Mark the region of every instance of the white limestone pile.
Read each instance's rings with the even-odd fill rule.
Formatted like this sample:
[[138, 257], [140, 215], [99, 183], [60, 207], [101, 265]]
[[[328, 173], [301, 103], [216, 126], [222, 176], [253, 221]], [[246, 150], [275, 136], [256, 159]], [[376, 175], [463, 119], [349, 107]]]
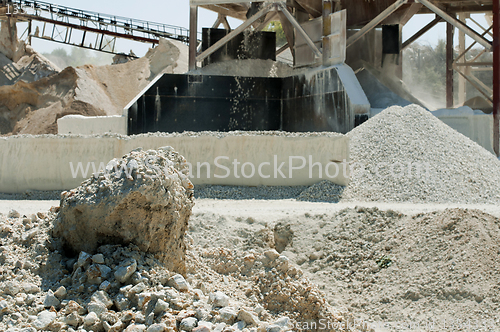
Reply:
[[[348, 135], [351, 140], [351, 161], [352, 170], [350, 183], [343, 193], [343, 201], [377, 201], [422, 203], [426, 202], [471, 203], [500, 203], [500, 162], [496, 157], [479, 145], [450, 127], [419, 106], [410, 105], [404, 108], [398, 106], [390, 107], [352, 131]], [[417, 164], [421, 166], [418, 175]]]

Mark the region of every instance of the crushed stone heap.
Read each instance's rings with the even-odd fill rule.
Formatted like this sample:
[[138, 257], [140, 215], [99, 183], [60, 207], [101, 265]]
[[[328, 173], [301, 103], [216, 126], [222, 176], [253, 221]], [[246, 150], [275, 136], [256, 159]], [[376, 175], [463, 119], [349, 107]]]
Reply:
[[[462, 203], [467, 204], [500, 203], [500, 161], [492, 154], [479, 145], [450, 127], [419, 106], [410, 105], [403, 108], [398, 106], [390, 107], [353, 130], [349, 133], [351, 162], [354, 164], [350, 182], [343, 193], [343, 201], [376, 201], [426, 203]], [[420, 164], [420, 175], [417, 170], [417, 164]], [[411, 173], [409, 167], [412, 163]]]
[[119, 159], [114, 159], [108, 163], [104, 172], [83, 182], [78, 188], [62, 193], [59, 214], [54, 223], [54, 236], [62, 239], [64, 247], [73, 252], [83, 251], [94, 254], [99, 246], [107, 244], [135, 244], [143, 251], [157, 254], [165, 258], [167, 269], [181, 273], [185, 272], [185, 245], [183, 241], [193, 205], [193, 186], [187, 176], [189, 171], [185, 159], [170, 147], [164, 147], [157, 150], [144, 151], [137, 149]]

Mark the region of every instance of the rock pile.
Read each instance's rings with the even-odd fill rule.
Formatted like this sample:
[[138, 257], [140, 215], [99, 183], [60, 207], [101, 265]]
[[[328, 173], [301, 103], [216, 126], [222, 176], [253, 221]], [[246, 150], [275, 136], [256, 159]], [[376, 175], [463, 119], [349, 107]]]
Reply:
[[[242, 252], [219, 248], [206, 249], [193, 245], [191, 237], [187, 236], [187, 273], [183, 276], [167, 269], [164, 262], [157, 259], [153, 254], [143, 252], [135, 245], [101, 245], [94, 254], [80, 252], [74, 257], [67, 257], [59, 240], [51, 237], [51, 227], [57, 211], [54, 207], [51, 213], [26, 216], [20, 216], [13, 210], [10, 218], [0, 215], [0, 262], [0, 330], [10, 332], [53, 331], [75, 332], [92, 331], [160, 332], [169, 331], [204, 332], [283, 332], [307, 321], [320, 319], [340, 325], [353, 321], [351, 314], [337, 312], [327, 304], [321, 292], [303, 276], [303, 272], [275, 250]], [[343, 330], [330, 328], [323, 331]]]
[[14, 66], [12, 60], [0, 53], [0, 64], [3, 68], [0, 72], [0, 134], [57, 134], [57, 118], [73, 114], [89, 116], [122, 115], [124, 107], [158, 75], [162, 73], [179, 73], [187, 71], [187, 60], [178, 58], [185, 55], [185, 45], [162, 39], [157, 47], [151, 50], [143, 57], [122, 64], [101, 66], [87, 65], [75, 68], [67, 67], [61, 71], [49, 61], [26, 45], [25, 55]]
[[[114, 159], [107, 164], [106, 170], [83, 182], [78, 188], [62, 193], [59, 215], [54, 224], [54, 236], [62, 239], [64, 247], [74, 252], [83, 251], [94, 254], [101, 244], [127, 244], [132, 243], [138, 246], [140, 250], [157, 254], [165, 258], [167, 268], [181, 273], [185, 272], [185, 246], [183, 240], [193, 205], [193, 186], [187, 176], [189, 171], [186, 160], [169, 146], [155, 150], [144, 151], [140, 148], [118, 159]], [[123, 267], [120, 275], [114, 274], [122, 282], [135, 270], [134, 263]], [[96, 276], [104, 273], [95, 267]]]

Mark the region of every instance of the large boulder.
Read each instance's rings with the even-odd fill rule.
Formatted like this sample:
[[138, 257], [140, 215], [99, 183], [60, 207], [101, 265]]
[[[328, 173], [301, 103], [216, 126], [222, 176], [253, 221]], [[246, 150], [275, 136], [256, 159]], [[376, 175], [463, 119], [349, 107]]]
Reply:
[[170, 147], [145, 151], [137, 149], [119, 159], [113, 159], [107, 165], [105, 170], [83, 182], [80, 186], [70, 191], [62, 193], [59, 213], [54, 223], [53, 235], [61, 240], [65, 250], [75, 253], [81, 252], [94, 253], [99, 246], [106, 244], [136, 244], [142, 251], [154, 253], [164, 260], [168, 270], [185, 273], [185, 250], [184, 237], [193, 205], [193, 186], [188, 177], [189, 170], [185, 159]]

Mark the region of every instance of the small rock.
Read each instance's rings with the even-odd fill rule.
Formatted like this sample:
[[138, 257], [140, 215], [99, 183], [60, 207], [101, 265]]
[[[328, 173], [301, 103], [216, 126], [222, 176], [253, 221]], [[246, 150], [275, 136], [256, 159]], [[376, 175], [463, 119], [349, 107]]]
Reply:
[[217, 323], [213, 330], [213, 332], [221, 332], [225, 329], [226, 325], [225, 323], [219, 323], [218, 325]]
[[199, 326], [195, 328], [191, 331], [194, 332], [208, 332], [212, 331], [206, 326]]
[[198, 321], [198, 327], [203, 327], [203, 326], [208, 328], [210, 331], [213, 327], [213, 323], [206, 321]]
[[100, 315], [105, 312], [107, 311], [106, 305], [100, 302], [91, 302], [87, 305], [87, 309], [89, 313], [92, 312], [99, 316]]
[[8, 214], [8, 218], [20, 218], [20, 216], [21, 216], [19, 212], [13, 209], [11, 209]]
[[60, 302], [56, 297], [52, 291], [53, 290], [49, 290], [44, 300], [43, 305], [45, 308], [50, 307], [56, 307], [60, 305]]
[[286, 328], [288, 325], [290, 321], [291, 320], [287, 317], [283, 317], [274, 322], [274, 325], [277, 325], [283, 328]]
[[112, 284], [108, 281], [104, 281], [100, 284], [99, 289], [99, 290], [106, 291], [108, 291], [110, 289], [111, 285]]
[[191, 331], [197, 326], [197, 319], [193, 317], [189, 317], [183, 319], [180, 324], [180, 329], [186, 331], [190, 332]]
[[81, 318], [76, 312], [72, 312], [64, 318], [64, 322], [68, 325], [70, 325], [76, 327], [79, 325], [82, 319]]
[[5, 284], [3, 292], [8, 295], [15, 296], [20, 292], [20, 288], [18, 283], [17, 282], [9, 281]]
[[95, 324], [100, 320], [95, 312], [89, 312], [89, 314], [87, 314], [83, 320], [85, 326], [91, 326]]
[[7, 301], [5, 300], [1, 300], [0, 303], [0, 313], [5, 313], [9, 310], [9, 306]]
[[120, 267], [115, 271], [114, 275], [116, 279], [117, 280], [121, 283], [125, 283], [126, 280], [136, 271], [137, 267], [137, 263], [135, 259], [133, 259], [129, 261], [125, 265]]
[[128, 309], [129, 308], [130, 302], [123, 294], [118, 294], [115, 300], [114, 301], [115, 306], [117, 307], [119, 311], [123, 311]]
[[55, 320], [57, 315], [55, 312], [45, 310], [45, 311], [40, 312], [37, 316], [36, 320], [33, 322], [33, 326], [37, 329], [39, 330], [43, 330]]
[[225, 307], [229, 305], [229, 297], [225, 294], [223, 292], [217, 291], [215, 293], [211, 293], [209, 296], [209, 302], [213, 304], [214, 306], [219, 307]]
[[169, 306], [170, 305], [166, 302], [160, 299], [159, 298], [155, 306], [154, 311], [155, 314], [159, 314], [160, 313], [168, 310]]
[[245, 310], [240, 310], [237, 317], [238, 320], [243, 321], [247, 324], [250, 325], [258, 325], [260, 322], [258, 318], [256, 316]]
[[60, 286], [54, 293], [54, 294], [58, 299], [62, 299], [67, 295], [67, 291], [65, 287], [64, 286]]
[[25, 293], [30, 294], [35, 294], [41, 291], [39, 287], [32, 283], [25, 283], [21, 284], [21, 286], [22, 290], [23, 289]]
[[103, 264], [105, 263], [104, 258], [105, 257], [101, 254], [95, 254], [97, 255], [93, 255], [92, 258], [91, 258], [94, 263], [99, 264]]
[[254, 311], [258, 314], [259, 314], [265, 310], [263, 306], [259, 304], [257, 304]]
[[320, 252], [314, 252], [309, 255], [309, 259], [315, 261], [313, 260], [317, 260], [321, 258], [322, 257], [322, 253]]
[[137, 284], [128, 291], [131, 293], [137, 294], [142, 292], [146, 289], [146, 285], [142, 282]]
[[189, 286], [188, 284], [182, 275], [178, 274], [175, 275], [169, 279], [169, 285], [180, 291], [185, 291], [189, 290]]
[[145, 317], [143, 313], [141, 312], [137, 312], [135, 315], [135, 319], [136, 323], [142, 324], [144, 323], [146, 318]]
[[166, 324], [162, 323], [158, 324], [153, 324], [148, 327], [146, 331], [147, 332], [163, 332], [167, 330], [167, 328]]
[[280, 255], [275, 249], [272, 249], [265, 251], [264, 254], [269, 260], [273, 261], [279, 257]]
[[233, 329], [241, 331], [242, 330], [246, 327], [246, 323], [243, 321], [239, 321], [235, 323], [232, 327]]
[[107, 310], [108, 309], [113, 305], [113, 301], [109, 298], [108, 294], [104, 291], [97, 291], [92, 295], [91, 300], [92, 301], [98, 303], [103, 303]]
[[273, 324], [266, 326], [266, 332], [281, 332], [282, 328], [281, 326]]
[[133, 325], [129, 325], [124, 331], [125, 332], [142, 332], [146, 331], [146, 326], [142, 324], [131, 324]]
[[144, 293], [138, 294], [137, 298], [138, 308], [142, 310], [146, 304], [147, 303], [151, 300], [151, 293], [145, 292]]
[[219, 313], [221, 320], [228, 324], [232, 324], [235, 319], [236, 319], [237, 315], [236, 311], [233, 308], [227, 307], [220, 309]]
[[77, 267], [84, 267], [90, 264], [91, 262], [91, 255], [87, 253], [82, 251], [83, 252], [80, 252], [77, 262]]

